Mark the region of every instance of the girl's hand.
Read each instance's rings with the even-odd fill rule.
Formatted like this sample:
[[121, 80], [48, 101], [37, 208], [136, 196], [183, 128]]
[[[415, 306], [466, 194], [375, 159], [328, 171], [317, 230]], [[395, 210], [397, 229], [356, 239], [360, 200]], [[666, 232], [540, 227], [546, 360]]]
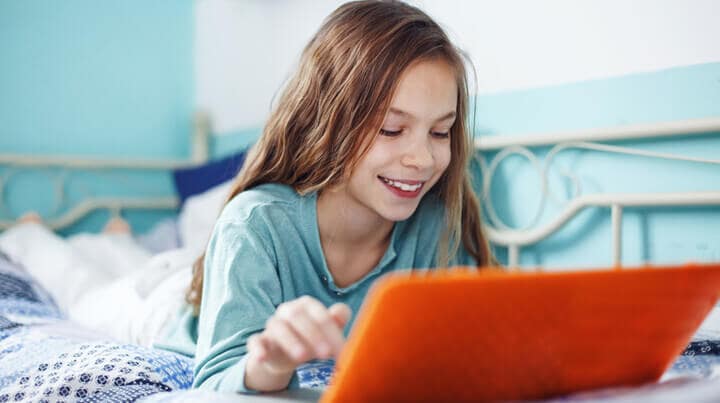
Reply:
[[328, 309], [319, 301], [309, 296], [305, 296], [279, 305], [273, 316], [268, 319], [265, 330], [261, 333], [251, 336], [248, 341], [248, 348], [249, 360], [254, 360], [254, 364], [264, 369], [269, 375], [288, 376], [288, 379], [299, 365], [313, 359], [327, 359], [337, 357], [344, 345], [345, 341], [343, 334], [343, 330], [351, 315], [351, 311], [347, 305], [340, 303], [334, 304]]

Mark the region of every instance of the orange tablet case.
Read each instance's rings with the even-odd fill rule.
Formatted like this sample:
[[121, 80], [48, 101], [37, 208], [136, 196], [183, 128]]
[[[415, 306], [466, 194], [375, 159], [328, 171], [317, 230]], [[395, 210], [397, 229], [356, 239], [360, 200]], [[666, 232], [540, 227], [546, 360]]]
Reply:
[[716, 302], [720, 293], [720, 268], [719, 264], [613, 270], [553, 273], [504, 272], [489, 269], [478, 272], [451, 270], [422, 275], [396, 275], [385, 277], [370, 292], [338, 362], [331, 385], [322, 396], [322, 402], [373, 401], [470, 401], [544, 398], [588, 389], [619, 385], [633, 385], [657, 380], [681, 352]]

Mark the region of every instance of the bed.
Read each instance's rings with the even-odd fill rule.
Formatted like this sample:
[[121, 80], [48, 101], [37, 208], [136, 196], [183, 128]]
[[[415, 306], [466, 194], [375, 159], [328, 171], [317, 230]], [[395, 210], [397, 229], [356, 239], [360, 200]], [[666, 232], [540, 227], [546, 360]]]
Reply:
[[[33, 222], [19, 225], [7, 214], [0, 219], [0, 283], [0, 401], [190, 401], [194, 400], [259, 401], [274, 399], [317, 400], [332, 371], [329, 363], [305, 366], [300, 372], [302, 389], [269, 396], [244, 396], [188, 390], [192, 383], [192, 359], [150, 347], [159, 328], [182, 303], [178, 298], [189, 283], [191, 262], [202, 249], [229, 186], [225, 180], [199, 189], [180, 191], [176, 195], [157, 197], [102, 197], [93, 195], [47, 219], [44, 226]], [[720, 119], [701, 119], [688, 121], [544, 135], [481, 137], [476, 143], [481, 198], [488, 217], [486, 229], [489, 239], [508, 266], [529, 270], [537, 267], [522, 260], [524, 251], [560, 230], [585, 209], [596, 208], [610, 215], [610, 260], [601, 264], [623, 266], [623, 213], [629, 209], [698, 206], [719, 211], [720, 193], [715, 182], [707, 190], [688, 192], [626, 192], [582, 194], [579, 178], [568, 179], [574, 191], [549, 218], [538, 213], [533, 225], [518, 229], [506, 224], [493, 204], [492, 185], [503, 159], [519, 155], [529, 159], [540, 174], [543, 199], [552, 197], [548, 178], [553, 160], [566, 149], [584, 149], [599, 153], [627, 154], [656, 159], [660, 158], [716, 167], [720, 160], [705, 157], [668, 155], [617, 144], [635, 141], [651, 142], [671, 138], [715, 138], [720, 130]], [[667, 400], [720, 401], [720, 314], [715, 309], [691, 343], [658, 384], [581, 393], [560, 400], [626, 401]], [[199, 114], [192, 140], [192, 157], [187, 161], [132, 161], [0, 155], [0, 194], [10, 193], [11, 171], [52, 167], [61, 170], [148, 170], [192, 176], [202, 171], [232, 176], [233, 168], [208, 160], [209, 131], [207, 118]], [[150, 230], [144, 239], [121, 234], [85, 234], [60, 237], [57, 233], [94, 210], [107, 210], [115, 217], [131, 210], [165, 211], [176, 217]], [[546, 159], [542, 165], [535, 153], [539, 151]], [[230, 163], [241, 164], [241, 157], [233, 156]], [[68, 187], [61, 181], [57, 189]]]

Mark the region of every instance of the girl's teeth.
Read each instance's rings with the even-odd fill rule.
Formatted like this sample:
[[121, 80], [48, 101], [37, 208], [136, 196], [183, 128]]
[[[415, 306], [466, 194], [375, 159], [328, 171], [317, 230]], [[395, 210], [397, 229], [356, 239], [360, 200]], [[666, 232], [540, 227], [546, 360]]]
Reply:
[[388, 184], [392, 186], [408, 192], [415, 191], [421, 187], [421, 184], [414, 185], [410, 185], [398, 182], [393, 181], [386, 178], [382, 179]]

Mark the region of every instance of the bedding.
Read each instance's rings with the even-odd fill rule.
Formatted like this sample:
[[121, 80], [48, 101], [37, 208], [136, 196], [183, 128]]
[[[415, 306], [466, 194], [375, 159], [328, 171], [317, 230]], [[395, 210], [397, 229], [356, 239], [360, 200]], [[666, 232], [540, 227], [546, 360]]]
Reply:
[[21, 263], [36, 281], [52, 295], [61, 310], [65, 312], [88, 290], [107, 284], [138, 269], [151, 258], [151, 254], [134, 241], [129, 234], [81, 234], [67, 238], [62, 238], [41, 224], [35, 223], [24, 223], [15, 226], [0, 234], [0, 249], [16, 261]]
[[[6, 255], [0, 255], [0, 401], [49, 401], [66, 400], [87, 402], [100, 401], [169, 401], [212, 400], [218, 396], [211, 392], [188, 390], [192, 383], [193, 361], [185, 356], [149, 347], [165, 322], [182, 306], [182, 296], [191, 276], [190, 265], [197, 253], [188, 249], [171, 250], [149, 258], [140, 256], [134, 264], [138, 267], [95, 267], [88, 258], [61, 260], [68, 253], [47, 234], [32, 239], [49, 239], [49, 247], [33, 247], [21, 241], [19, 234], [42, 234], [42, 230], [32, 227], [13, 234], [12, 242], [8, 241], [8, 231], [0, 236], [0, 245], [10, 245], [22, 257], [42, 265], [26, 269]], [[662, 378], [661, 383], [629, 388], [615, 388], [562, 397], [562, 401], [628, 401], [681, 396], [699, 401], [720, 401], [720, 311], [716, 308], [684, 352]], [[305, 389], [323, 389], [331, 377], [333, 362], [311, 363], [298, 369], [299, 385]], [[55, 294], [66, 297], [63, 287], [71, 285], [73, 278], [84, 284], [65, 308], [56, 302]], [[98, 277], [89, 277], [80, 270], [93, 270], [103, 274]], [[39, 276], [51, 277], [41, 282]], [[118, 243], [120, 250], [128, 244]], [[60, 250], [60, 256], [51, 256]]]
[[79, 401], [83, 402], [116, 401], [133, 401], [157, 392], [190, 388], [192, 381], [192, 359], [172, 353], [120, 342], [84, 328], [66, 319], [50, 295], [19, 265], [3, 254], [0, 258], [0, 402], [13, 401]]
[[214, 226], [216, 220], [231, 189], [231, 182], [224, 182], [201, 193], [192, 196], [187, 199], [181, 209], [178, 218], [179, 237], [183, 248], [195, 251], [198, 257], [205, 250]]
[[58, 308], [68, 318], [86, 327], [124, 342], [149, 346], [162, 327], [183, 306], [183, 296], [191, 277], [191, 264], [197, 256], [196, 252], [183, 249], [175, 249], [152, 256], [126, 234], [85, 234], [65, 240], [43, 226], [32, 223], [26, 223], [12, 228], [0, 235], [0, 248], [26, 268], [28, 272], [58, 303]]

